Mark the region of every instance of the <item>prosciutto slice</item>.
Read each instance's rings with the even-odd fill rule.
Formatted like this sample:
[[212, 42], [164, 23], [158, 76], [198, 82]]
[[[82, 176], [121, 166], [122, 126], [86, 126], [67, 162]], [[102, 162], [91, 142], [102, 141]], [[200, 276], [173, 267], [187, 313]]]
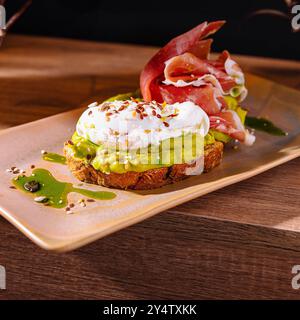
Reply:
[[203, 60], [190, 53], [186, 53], [179, 56], [174, 57], [168, 60], [165, 64], [164, 75], [165, 79], [164, 83], [174, 85], [178, 87], [183, 86], [191, 85], [199, 87], [206, 84], [206, 82], [211, 82], [217, 89], [221, 90], [221, 94], [228, 94], [231, 89], [236, 86], [236, 81], [220, 68], [217, 68], [209, 63], [207, 60]]
[[166, 103], [171, 104], [175, 102], [183, 102], [188, 100], [193, 102], [197, 105], [201, 106], [202, 109], [208, 114], [212, 114], [220, 112], [222, 105], [222, 97], [217, 97], [216, 92], [213, 86], [209, 84], [201, 87], [201, 91], [199, 88], [191, 86], [181, 87], [177, 87], [170, 85], [159, 85], [158, 97], [163, 97], [163, 99]]
[[205, 22], [197, 26], [191, 30], [173, 39], [164, 47], [157, 52], [147, 64], [143, 70], [140, 77], [140, 86], [143, 97], [145, 101], [151, 101], [152, 99], [151, 91], [150, 89], [152, 82], [162, 75], [165, 67], [165, 62], [171, 58], [175, 56], [180, 55], [186, 52], [197, 52], [202, 55], [204, 54], [207, 56], [209, 52], [211, 42], [207, 42], [203, 43], [202, 39], [204, 39], [210, 35], [214, 33], [222, 27], [225, 21], [217, 21], [209, 23]]
[[250, 133], [244, 126], [236, 112], [232, 110], [224, 110], [219, 113], [209, 117], [210, 121], [210, 127], [218, 131], [226, 134], [233, 138], [246, 144], [247, 145], [252, 145], [255, 141], [255, 136]]
[[222, 27], [225, 21], [218, 21], [209, 23], [204, 22], [193, 29], [171, 40], [167, 45], [157, 52], [147, 64], [141, 74], [140, 79], [140, 86], [143, 97], [145, 101], [150, 101], [155, 100], [161, 103], [164, 102], [171, 104], [178, 102], [191, 101], [198, 105], [208, 114], [211, 122], [211, 128], [224, 133], [246, 144], [252, 144], [255, 139], [244, 127], [238, 115], [235, 111], [229, 109], [223, 96], [230, 95], [236, 97], [241, 101], [247, 96], [247, 91], [244, 85], [244, 74], [236, 62], [232, 60], [228, 51], [223, 51], [216, 60], [210, 60], [209, 57], [212, 39], [206, 39]]

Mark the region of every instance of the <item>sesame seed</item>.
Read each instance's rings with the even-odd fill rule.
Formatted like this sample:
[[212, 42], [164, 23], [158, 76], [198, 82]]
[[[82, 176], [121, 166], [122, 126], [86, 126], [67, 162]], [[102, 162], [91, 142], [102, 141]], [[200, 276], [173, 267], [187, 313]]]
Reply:
[[48, 199], [44, 196], [38, 196], [40, 197], [35, 197], [34, 200], [36, 202], [46, 202]]
[[132, 97], [130, 97], [131, 101], [138, 103], [138, 100]]
[[106, 104], [105, 104], [101, 106], [102, 107], [98, 109], [102, 112], [107, 111], [111, 108]]

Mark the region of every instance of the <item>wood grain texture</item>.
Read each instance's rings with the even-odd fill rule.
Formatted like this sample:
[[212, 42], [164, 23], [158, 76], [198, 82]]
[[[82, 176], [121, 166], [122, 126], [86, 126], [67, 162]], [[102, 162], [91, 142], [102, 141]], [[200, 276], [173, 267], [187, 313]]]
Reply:
[[[287, 228], [300, 213], [300, 174], [299, 169], [300, 159], [296, 159], [253, 178], [196, 199], [71, 253], [63, 254], [47, 253], [33, 244], [2, 218], [0, 222], [0, 264], [7, 268], [7, 291], [0, 291], [0, 299], [23, 298], [36, 299], [115, 298], [126, 299], [167, 298], [204, 298], [211, 299], [235, 298], [239, 299], [258, 298], [288, 298], [299, 299], [300, 292], [291, 288], [291, 267], [300, 263], [300, 235]], [[9, 36], [0, 52], [0, 129], [41, 118], [76, 107], [88, 99], [103, 98], [119, 92], [135, 89], [138, 84], [138, 75], [145, 62], [155, 52], [155, 48], [20, 36]], [[237, 57], [244, 69], [281, 83], [300, 89], [300, 63], [250, 57]]]

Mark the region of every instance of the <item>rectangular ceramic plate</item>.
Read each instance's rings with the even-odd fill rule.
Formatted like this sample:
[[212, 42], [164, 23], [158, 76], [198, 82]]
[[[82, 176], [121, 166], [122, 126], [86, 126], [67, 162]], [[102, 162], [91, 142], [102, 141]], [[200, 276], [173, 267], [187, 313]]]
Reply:
[[[192, 199], [248, 178], [292, 159], [300, 156], [300, 92], [249, 74], [247, 78], [250, 93], [244, 105], [251, 109], [251, 114], [265, 116], [290, 134], [285, 137], [277, 137], [257, 132], [257, 140], [253, 147], [242, 147], [237, 150], [230, 148], [226, 149], [223, 162], [220, 166], [209, 173], [191, 177], [184, 181], [163, 188], [145, 192], [137, 192], [116, 190], [117, 197], [113, 200], [92, 202], [86, 208], [76, 207], [73, 215], [67, 215], [63, 209], [54, 209], [34, 202], [31, 196], [10, 188], [12, 175], [6, 172], [6, 168], [15, 167], [27, 169], [27, 175], [30, 171], [30, 164], [49, 169], [58, 180], [67, 181], [74, 183], [79, 183], [68, 171], [67, 166], [41, 161], [41, 149], [61, 153], [64, 141], [68, 140], [72, 134], [77, 120], [83, 110], [76, 110], [6, 130], [0, 131], [0, 208], [2, 215], [38, 245], [49, 250], [65, 251], [74, 249], [152, 216], [157, 213]], [[75, 202], [79, 197], [75, 194], [69, 194], [69, 200]], [[88, 185], [91, 190], [107, 189], [102, 187]]]

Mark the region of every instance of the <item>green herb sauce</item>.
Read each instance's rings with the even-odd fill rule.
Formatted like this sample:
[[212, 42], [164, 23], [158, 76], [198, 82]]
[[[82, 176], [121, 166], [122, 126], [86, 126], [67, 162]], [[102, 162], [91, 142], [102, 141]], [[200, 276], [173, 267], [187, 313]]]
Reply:
[[63, 156], [55, 153], [47, 153], [42, 156], [43, 160], [44, 160], [48, 161], [62, 164], [66, 164], [66, 157]]
[[[75, 192], [93, 199], [104, 200], [110, 200], [115, 198], [116, 194], [112, 192], [100, 191], [91, 191], [86, 189], [78, 188], [74, 187], [71, 183], [63, 182], [56, 180], [48, 170], [40, 168], [38, 168], [32, 171], [31, 176], [20, 176], [15, 180], [14, 178], [12, 181], [13, 185], [18, 189], [30, 194], [31, 194], [35, 197], [44, 197], [47, 199], [44, 204], [57, 208], [62, 208], [66, 207], [68, 203], [67, 199], [68, 193]], [[31, 181], [35, 181], [39, 183], [40, 187], [38, 191], [34, 192], [27, 191], [24, 187], [24, 184]]]
[[285, 136], [288, 134], [287, 133], [283, 131], [283, 130], [276, 126], [270, 121], [264, 118], [251, 117], [247, 116], [245, 120], [245, 125], [256, 130], [263, 131], [270, 134], [278, 136]]

